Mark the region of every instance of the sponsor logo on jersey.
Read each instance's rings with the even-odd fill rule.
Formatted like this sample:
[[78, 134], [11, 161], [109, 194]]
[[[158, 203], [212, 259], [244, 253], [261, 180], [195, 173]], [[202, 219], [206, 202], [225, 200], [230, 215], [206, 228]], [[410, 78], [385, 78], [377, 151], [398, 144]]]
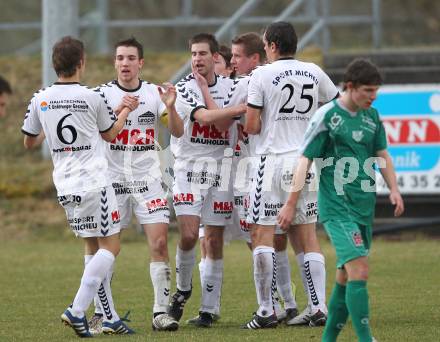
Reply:
[[124, 129], [120, 131], [116, 138], [111, 141], [111, 144], [126, 145], [154, 145], [154, 129], [145, 129], [145, 131], [141, 131], [140, 129], [128, 129], [124, 128]]
[[193, 143], [208, 145], [224, 145], [229, 146], [229, 133], [227, 129], [225, 132], [218, 131], [215, 125], [202, 125], [198, 122], [196, 120], [193, 124], [190, 140]]
[[178, 205], [184, 205], [188, 204], [192, 205], [194, 202], [194, 195], [191, 193], [182, 193], [178, 194], [175, 194], [173, 197], [173, 203], [175, 206]]
[[352, 238], [353, 242], [356, 247], [359, 247], [363, 245], [363, 240], [360, 232], [354, 231], [356, 232], [352, 232]]
[[218, 174], [206, 171], [195, 172], [193, 171], [188, 171], [186, 177], [187, 175], [187, 181], [188, 183], [199, 184], [207, 184], [214, 187], [219, 187], [221, 178]]
[[232, 201], [220, 202], [215, 201], [213, 204], [213, 208], [214, 214], [230, 214], [232, 213], [233, 205]]
[[116, 224], [120, 222], [120, 215], [119, 210], [116, 210], [111, 212], [111, 216], [113, 224]]
[[154, 124], [155, 120], [155, 116], [151, 111], [147, 111], [147, 112], [142, 114], [138, 116], [138, 123], [141, 125], [150, 125]]
[[47, 102], [43, 101], [40, 103], [40, 108], [42, 112], [43, 110], [43, 112], [47, 111], [48, 107], [48, 106]]
[[268, 217], [271, 216], [277, 216], [281, 207], [283, 206], [282, 203], [265, 203], [264, 208], [264, 216]]
[[243, 219], [240, 219], [239, 222], [241, 231], [248, 232], [250, 231], [250, 224], [245, 221], [247, 220]]
[[149, 214], [159, 211], [164, 211], [162, 210], [169, 211], [168, 202], [166, 199], [157, 198], [159, 199], [155, 199], [146, 203], [146, 206], [148, 210]]
[[112, 187], [114, 188], [116, 196], [117, 195], [130, 194], [143, 193], [148, 192], [149, 189], [146, 181], [130, 181], [128, 182], [117, 183], [117, 182], [112, 183]]
[[97, 222], [95, 222], [95, 218], [92, 214], [92, 216], [77, 217], [68, 220], [70, 226], [72, 230], [77, 231], [90, 230], [97, 229]]
[[310, 202], [312, 203], [308, 203], [306, 207], [306, 217], [313, 217], [318, 215], [318, 213], [317, 202]]
[[362, 139], [364, 136], [364, 135], [363, 131], [359, 130], [355, 131], [352, 132], [352, 137], [355, 141], [359, 143]]
[[333, 113], [332, 118], [331, 116], [329, 124], [331, 129], [334, 130], [343, 123], [343, 120], [341, 116], [336, 113]]
[[75, 146], [69, 146], [61, 148], [56, 149], [52, 149], [52, 152], [56, 153], [65, 152], [76, 152], [80, 151], [91, 150], [91, 145], [87, 145], [85, 146], [79, 146], [73, 147]]
[[42, 111], [53, 110], [58, 110], [63, 109], [68, 110], [71, 112], [87, 112], [89, 108], [89, 107], [86, 101], [82, 100], [70, 99], [65, 99], [61, 100], [53, 100], [49, 101], [49, 105], [46, 101], [42, 101], [40, 104], [40, 108]]

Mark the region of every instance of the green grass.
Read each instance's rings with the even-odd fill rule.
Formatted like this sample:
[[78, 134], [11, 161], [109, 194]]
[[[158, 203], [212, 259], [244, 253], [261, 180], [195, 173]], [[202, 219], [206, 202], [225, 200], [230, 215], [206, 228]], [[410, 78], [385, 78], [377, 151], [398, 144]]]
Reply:
[[[0, 341], [77, 341], [72, 330], [61, 325], [59, 316], [74, 297], [82, 272], [82, 241], [71, 238], [48, 242], [41, 239], [34, 241], [12, 241], [0, 243]], [[225, 248], [225, 274], [222, 301], [222, 318], [213, 328], [201, 330], [183, 325], [176, 333], [154, 333], [151, 328], [152, 288], [149, 277], [147, 246], [142, 238], [131, 233], [126, 236], [122, 251], [117, 261], [113, 283], [113, 292], [118, 311], [121, 315], [131, 309], [131, 326], [137, 331], [137, 335], [123, 338], [128, 341], [144, 341], [148, 338], [175, 341], [272, 340], [320, 341], [322, 328], [293, 328], [284, 326], [268, 331], [240, 331], [239, 326], [247, 320], [256, 307], [252, 273], [251, 255], [243, 243], [235, 242]], [[437, 341], [440, 319], [438, 307], [440, 306], [438, 261], [440, 257], [438, 241], [419, 238], [413, 241], [395, 241], [375, 240], [372, 254], [371, 275], [369, 285], [373, 333], [379, 341]], [[197, 313], [200, 297], [198, 273], [195, 268], [194, 277], [195, 292], [187, 305], [182, 322]], [[334, 254], [326, 239], [321, 239], [324, 252], [327, 258], [328, 282], [328, 294], [334, 280]], [[293, 253], [289, 254], [294, 269], [293, 276], [298, 288], [298, 299], [301, 309], [305, 302], [300, 279], [296, 271]], [[356, 341], [352, 327], [348, 323], [341, 336], [340, 341]], [[177, 235], [171, 234], [170, 244], [171, 260], [174, 265], [174, 252]], [[101, 337], [97, 339], [115, 340], [122, 337]]]

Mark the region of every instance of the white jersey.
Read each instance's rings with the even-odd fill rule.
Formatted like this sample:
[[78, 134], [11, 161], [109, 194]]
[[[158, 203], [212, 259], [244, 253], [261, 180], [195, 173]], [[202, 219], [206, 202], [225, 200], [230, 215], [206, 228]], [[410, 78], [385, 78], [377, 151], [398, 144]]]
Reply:
[[257, 155], [272, 154], [277, 154], [296, 151], [300, 148], [308, 123], [320, 104], [328, 102], [337, 96], [338, 90], [328, 76], [324, 73], [320, 67], [312, 63], [306, 63], [290, 58], [288, 59], [280, 59], [272, 63], [257, 68], [252, 73], [248, 91], [248, 106], [262, 110], [261, 117], [261, 132], [255, 137], [256, 151]]
[[[236, 143], [234, 151], [234, 156], [238, 158], [243, 158], [253, 156], [255, 155], [252, 144], [249, 143], [252, 141], [252, 136], [250, 136], [244, 131], [245, 119], [245, 115], [243, 115], [236, 121], [234, 132], [231, 132], [231, 140], [234, 144]], [[232, 87], [224, 104], [224, 107], [233, 106], [248, 102], [247, 101], [248, 93], [248, 87], [250, 79], [250, 76], [243, 76], [235, 79]]]
[[[224, 153], [226, 148], [233, 148], [230, 139], [230, 134], [229, 130], [222, 132], [217, 129], [214, 125], [205, 125], [195, 121], [193, 116], [195, 111], [206, 106], [203, 96], [192, 73], [180, 81], [176, 84], [177, 92], [176, 110], [184, 122], [184, 135], [178, 139], [171, 139], [172, 150], [176, 158], [176, 163], [191, 161], [195, 161], [202, 157], [210, 157], [218, 161], [224, 158]], [[233, 84], [233, 80], [222, 76], [216, 76], [216, 80], [215, 84], [209, 87], [210, 94], [213, 99], [219, 108], [222, 108], [227, 95]]]
[[35, 93], [29, 104], [22, 128], [23, 133], [32, 136], [36, 136], [43, 130], [45, 134], [47, 143], [54, 163], [53, 180], [59, 196], [97, 189], [109, 185], [107, 174], [107, 163], [104, 152], [105, 145], [99, 133], [108, 131], [114, 124], [116, 117], [108, 105], [104, 94], [77, 83], [57, 83]]
[[109, 143], [106, 150], [106, 154], [109, 164], [109, 171], [113, 180], [122, 181], [136, 181], [144, 178], [147, 174], [154, 178], [160, 178], [160, 164], [157, 150], [160, 146], [157, 142], [158, 122], [161, 115], [165, 112], [166, 108], [165, 104], [161, 100], [157, 86], [141, 80], [137, 89], [125, 89], [115, 80], [106, 84], [100, 86], [98, 89], [104, 93], [111, 108], [117, 108], [125, 95], [130, 95], [138, 97], [139, 101], [139, 106], [133, 111], [129, 113], [123, 129], [119, 133], [115, 139]]

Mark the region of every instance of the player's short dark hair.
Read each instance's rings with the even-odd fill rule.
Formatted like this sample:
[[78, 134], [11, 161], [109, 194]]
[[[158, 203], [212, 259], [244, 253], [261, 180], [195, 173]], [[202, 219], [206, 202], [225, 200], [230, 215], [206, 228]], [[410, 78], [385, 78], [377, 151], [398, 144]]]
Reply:
[[348, 65], [344, 75], [343, 81], [344, 85], [344, 90], [346, 89], [346, 85], [348, 82], [352, 82], [355, 88], [362, 85], [380, 85], [384, 82], [381, 74], [377, 66], [369, 60], [361, 58], [355, 59]]
[[269, 24], [265, 30], [264, 36], [268, 44], [275, 43], [275, 44], [279, 51], [280, 55], [284, 56], [287, 55], [295, 55], [297, 48], [298, 39], [294, 28], [292, 24], [285, 22], [280, 21]]
[[135, 47], [137, 50], [139, 59], [143, 59], [143, 48], [142, 44], [138, 41], [137, 41], [135, 37], [130, 37], [132, 38], [125, 39], [120, 41], [115, 44], [115, 51], [118, 47], [122, 46], [127, 47]]
[[256, 53], [258, 54], [261, 62], [263, 62], [266, 58], [266, 56], [264, 48], [264, 44], [259, 34], [255, 32], [248, 32], [235, 37], [232, 41], [232, 44], [241, 45], [243, 46], [245, 55], [248, 57]]
[[0, 76], [0, 95], [4, 94], [2, 93], [12, 94], [12, 89], [8, 81], [7, 80]]
[[192, 37], [189, 41], [189, 48], [191, 49], [192, 45], [198, 43], [208, 43], [209, 45], [210, 51], [212, 54], [220, 52], [219, 51], [219, 45], [217, 40], [214, 35], [213, 35], [209, 33], [199, 33]]
[[76, 72], [77, 68], [80, 67], [81, 63], [84, 59], [84, 46], [83, 42], [70, 36], [66, 36], [62, 38], [53, 46], [52, 61], [54, 69], [58, 77], [69, 77], [73, 76]]
[[220, 45], [219, 50], [219, 54], [223, 57], [225, 61], [226, 67], [230, 67], [231, 66], [231, 62], [232, 54], [231, 50], [228, 46], [224, 45]]

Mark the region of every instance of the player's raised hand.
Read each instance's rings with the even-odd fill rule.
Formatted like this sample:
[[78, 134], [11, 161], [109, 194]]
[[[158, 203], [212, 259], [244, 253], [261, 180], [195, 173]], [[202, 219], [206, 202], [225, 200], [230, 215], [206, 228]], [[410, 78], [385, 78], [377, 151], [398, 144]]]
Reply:
[[397, 217], [402, 215], [404, 211], [404, 203], [400, 193], [397, 191], [391, 191], [389, 197], [391, 204], [395, 206], [394, 212], [394, 216], [396, 216]]
[[277, 218], [278, 219], [278, 223], [283, 231], [287, 231], [289, 228], [294, 217], [295, 217], [296, 211], [296, 206], [285, 203], [282, 208], [281, 208]]
[[162, 101], [167, 107], [170, 107], [174, 105], [176, 100], [177, 95], [175, 86], [172, 84], [168, 82], [162, 84], [162, 87], [158, 86], [158, 90]]
[[194, 61], [192, 64], [191, 62], [192, 72], [197, 83], [200, 88], [206, 87], [207, 89], [208, 87], [208, 83], [206, 79], [198, 72], [196, 67], [195, 66]]

